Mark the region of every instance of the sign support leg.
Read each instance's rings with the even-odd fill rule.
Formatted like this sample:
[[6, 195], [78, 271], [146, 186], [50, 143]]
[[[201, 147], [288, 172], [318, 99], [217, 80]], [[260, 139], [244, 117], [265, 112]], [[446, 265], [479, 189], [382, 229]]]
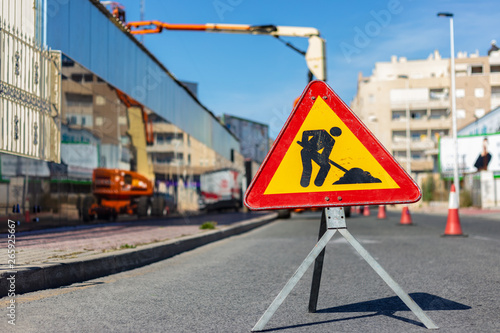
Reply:
[[375, 271], [384, 281], [389, 286], [428, 329], [437, 329], [438, 327], [425, 313], [418, 305], [399, 285], [378, 263], [362, 246], [352, 235], [347, 229], [339, 229], [339, 232]]
[[[323, 264], [325, 252], [324, 248], [319, 254], [315, 261], [313, 273], [309, 303], [308, 312], [312, 313], [316, 312], [319, 293]], [[326, 216], [326, 208], [322, 212], [321, 220], [320, 224], [318, 240], [324, 235], [327, 229]]]
[[276, 311], [307, 270], [318, 255], [325, 247], [328, 242], [333, 236], [337, 230], [333, 229], [328, 229], [313, 249], [305, 259], [272, 303], [256, 324], [252, 329], [252, 331], [262, 331], [267, 323]]
[[[342, 207], [338, 208], [326, 208], [323, 213], [320, 228], [320, 232], [321, 238], [274, 300], [251, 331], [262, 331], [270, 319], [313, 262], [316, 260], [315, 268], [311, 290], [309, 309], [310, 312], [314, 312], [316, 309], [323, 262], [323, 257], [318, 260], [320, 253], [324, 253], [326, 245], [336, 232], [337, 230], [375, 271], [428, 329], [437, 329], [438, 327], [396, 282], [392, 278], [349, 232], [346, 227], [344, 211]], [[312, 304], [315, 310], [311, 311]]]

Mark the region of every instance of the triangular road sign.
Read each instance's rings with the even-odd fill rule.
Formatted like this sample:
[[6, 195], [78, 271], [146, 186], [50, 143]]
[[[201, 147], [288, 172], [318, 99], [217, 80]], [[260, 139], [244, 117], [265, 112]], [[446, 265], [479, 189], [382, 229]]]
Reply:
[[246, 192], [245, 203], [250, 209], [267, 209], [363, 205], [416, 202], [422, 197], [419, 187], [353, 112], [345, 104], [325, 82], [313, 81], [306, 88]]

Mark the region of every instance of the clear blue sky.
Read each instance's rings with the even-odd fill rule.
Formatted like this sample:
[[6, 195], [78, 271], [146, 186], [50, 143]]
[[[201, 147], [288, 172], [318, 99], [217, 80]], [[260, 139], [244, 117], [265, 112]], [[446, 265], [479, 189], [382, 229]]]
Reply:
[[[258, 25], [269, 24], [291, 26], [316, 27], [327, 42], [328, 83], [348, 105], [356, 93], [358, 72], [362, 72], [366, 76], [370, 75], [375, 63], [390, 61], [391, 55], [403, 56], [411, 60], [425, 58], [436, 49], [446, 58], [450, 57], [449, 30], [449, 18], [437, 18], [437, 12], [450, 12], [454, 13], [455, 37], [455, 51], [465, 51], [470, 54], [478, 50], [480, 55], [486, 55], [492, 38], [500, 42], [500, 3], [496, 0], [473, 1], [405, 0], [374, 1], [292, 0], [145, 0], [145, 19], [176, 23], [232, 23]], [[266, 36], [239, 35], [198, 32], [165, 31], [159, 34], [145, 36], [144, 44], [178, 79], [198, 83], [199, 100], [216, 115], [226, 113], [268, 124], [273, 138], [278, 134], [292, 108], [294, 99], [300, 95], [307, 83], [307, 68], [304, 58], [273, 38]], [[121, 0], [126, 9], [127, 21], [140, 20], [140, 0]], [[302, 50], [307, 50], [307, 38], [286, 38]], [[360, 31], [370, 33], [367, 39], [360, 38]]]

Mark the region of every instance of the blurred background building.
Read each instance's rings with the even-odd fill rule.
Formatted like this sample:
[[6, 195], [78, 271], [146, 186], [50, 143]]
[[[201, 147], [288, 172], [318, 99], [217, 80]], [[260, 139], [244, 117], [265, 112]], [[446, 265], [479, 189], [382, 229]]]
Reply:
[[[443, 59], [437, 50], [426, 59], [418, 60], [408, 60], [404, 57], [393, 56], [390, 62], [376, 62], [372, 75], [368, 77], [359, 76], [357, 93], [351, 104], [352, 108], [388, 150], [393, 154], [404, 168], [407, 164], [407, 139], [406, 129], [409, 123], [410, 131], [410, 141], [411, 171], [416, 174], [424, 172], [439, 172], [438, 153], [438, 142], [440, 137], [451, 135], [452, 122], [451, 107], [451, 80], [450, 59]], [[500, 105], [500, 55], [494, 43], [487, 56], [480, 56], [478, 52], [469, 55], [459, 51], [455, 64], [456, 78], [457, 124], [458, 129], [475, 122]]]
[[[244, 159], [240, 152], [240, 141], [197, 99], [197, 83], [179, 81], [133, 36], [126, 30], [122, 22], [98, 1], [23, 0], [14, 2], [2, 0], [0, 16], [2, 24], [1, 103], [0, 115], [4, 124], [0, 145], [0, 214], [11, 214], [13, 205], [21, 203], [21, 211], [48, 212], [56, 219], [77, 217], [76, 203], [84, 196], [91, 193], [92, 170], [99, 167], [134, 170], [146, 175], [154, 182], [156, 190], [173, 195], [180, 211], [197, 210], [200, 174], [226, 166], [244, 173]], [[19, 59], [12, 67], [10, 59]]]

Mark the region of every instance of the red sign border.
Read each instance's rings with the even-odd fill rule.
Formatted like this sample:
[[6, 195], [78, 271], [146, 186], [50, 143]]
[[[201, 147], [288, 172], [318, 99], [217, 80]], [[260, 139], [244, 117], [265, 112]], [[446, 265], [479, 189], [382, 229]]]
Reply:
[[[419, 200], [422, 194], [420, 189], [416, 183], [361, 121], [326, 83], [322, 81], [312, 81], [307, 85], [296, 106], [291, 113], [269, 152], [245, 193], [244, 204], [253, 210], [295, 208], [328, 207], [360, 205], [413, 203]], [[398, 185], [398, 189], [378, 189], [299, 193], [277, 194], [263, 194], [310, 111], [316, 98], [322, 98], [366, 148]]]

